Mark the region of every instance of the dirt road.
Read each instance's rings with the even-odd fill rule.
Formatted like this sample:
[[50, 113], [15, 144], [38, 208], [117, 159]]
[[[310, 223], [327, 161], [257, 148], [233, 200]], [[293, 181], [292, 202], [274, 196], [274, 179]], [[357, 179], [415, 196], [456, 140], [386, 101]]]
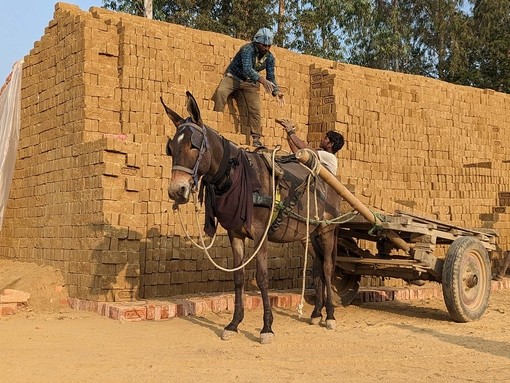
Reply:
[[[510, 289], [492, 292], [490, 307], [480, 321], [462, 324], [452, 322], [441, 298], [418, 301], [365, 303], [337, 309], [337, 328], [331, 331], [307, 324], [305, 318], [298, 318], [296, 311], [276, 309], [274, 327], [276, 341], [268, 346], [259, 344], [259, 333], [262, 322], [262, 311], [248, 311], [237, 336], [229, 341], [221, 341], [220, 335], [231, 314], [209, 314], [199, 317], [175, 318], [167, 321], [120, 322], [91, 313], [75, 311], [63, 306], [46, 310], [43, 305], [0, 319], [0, 382], [212, 382], [376, 382], [510, 382]], [[305, 315], [309, 316], [312, 307], [305, 306]]]

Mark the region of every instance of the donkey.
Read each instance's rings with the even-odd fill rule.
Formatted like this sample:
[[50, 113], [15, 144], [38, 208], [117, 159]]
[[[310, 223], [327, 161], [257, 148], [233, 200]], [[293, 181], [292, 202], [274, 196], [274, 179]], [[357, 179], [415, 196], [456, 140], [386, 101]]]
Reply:
[[[189, 117], [183, 118], [161, 101], [168, 116], [177, 129], [174, 137], [167, 140], [166, 151], [172, 158], [171, 178], [168, 189], [169, 198], [178, 204], [186, 204], [199, 188], [199, 201], [205, 201], [205, 232], [210, 236], [214, 235], [217, 221], [228, 232], [234, 259], [234, 266], [240, 266], [245, 258], [245, 242], [247, 238], [253, 240], [255, 248], [261, 246], [256, 256], [256, 280], [263, 302], [263, 325], [260, 335], [260, 343], [270, 343], [275, 336], [272, 329], [273, 317], [268, 291], [269, 284], [267, 255], [269, 241], [277, 243], [302, 242], [309, 236], [312, 244], [309, 250], [313, 258], [313, 278], [315, 290], [315, 304], [311, 316], [311, 323], [322, 323], [322, 308], [326, 308], [326, 328], [331, 329], [335, 328], [334, 306], [332, 295], [332, 276], [335, 268], [336, 246], [336, 226], [323, 223], [339, 215], [340, 197], [318, 178], [314, 180], [310, 193], [319, 193], [318, 203], [307, 203], [308, 199], [305, 180], [309, 172], [302, 164], [292, 161], [281, 165], [284, 170], [276, 185], [281, 199], [275, 219], [268, 230], [267, 226], [272, 213], [270, 203], [276, 194], [272, 186], [272, 170], [259, 152], [250, 152], [237, 146], [203, 123], [198, 105], [191, 93], [186, 92]], [[235, 290], [233, 319], [223, 330], [222, 339], [227, 340], [235, 334], [244, 317], [243, 295], [244, 291], [244, 267], [234, 271], [234, 284]], [[311, 217], [318, 217], [317, 221], [304, 219], [308, 205]]]

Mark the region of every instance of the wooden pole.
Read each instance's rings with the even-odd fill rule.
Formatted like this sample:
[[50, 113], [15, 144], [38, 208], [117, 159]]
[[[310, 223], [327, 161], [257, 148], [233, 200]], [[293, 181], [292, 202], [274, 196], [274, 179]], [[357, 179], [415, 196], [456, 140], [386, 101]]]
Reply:
[[[373, 224], [377, 224], [379, 223], [376, 216], [341, 183], [337, 179], [334, 175], [324, 168], [322, 165], [318, 164], [319, 171], [318, 175], [340, 195], [345, 200], [368, 221]], [[410, 245], [406, 242], [396, 233], [392, 230], [385, 230], [386, 237], [387, 237], [396, 245], [407, 253], [410, 251]], [[300, 149], [295, 154], [297, 159], [305, 165], [305, 166], [310, 167], [311, 156], [310, 149]]]

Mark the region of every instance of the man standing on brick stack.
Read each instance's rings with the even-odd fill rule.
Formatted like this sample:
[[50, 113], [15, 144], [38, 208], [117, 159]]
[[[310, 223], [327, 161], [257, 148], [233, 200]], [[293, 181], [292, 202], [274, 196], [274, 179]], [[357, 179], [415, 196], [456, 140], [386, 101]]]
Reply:
[[[223, 112], [228, 97], [235, 92], [238, 101], [242, 101], [247, 111], [247, 122], [252, 139], [253, 146], [258, 147], [263, 146], [260, 140], [261, 136], [260, 107], [259, 89], [261, 84], [267, 92], [276, 97], [280, 106], [285, 104], [284, 95], [278, 88], [275, 77], [275, 59], [270, 50], [273, 40], [274, 34], [267, 28], [262, 28], [256, 33], [252, 42], [244, 45], [239, 50], [232, 61], [227, 68], [224, 76], [221, 81], [212, 98], [215, 104], [214, 111]], [[258, 73], [265, 69], [267, 77], [263, 77]]]

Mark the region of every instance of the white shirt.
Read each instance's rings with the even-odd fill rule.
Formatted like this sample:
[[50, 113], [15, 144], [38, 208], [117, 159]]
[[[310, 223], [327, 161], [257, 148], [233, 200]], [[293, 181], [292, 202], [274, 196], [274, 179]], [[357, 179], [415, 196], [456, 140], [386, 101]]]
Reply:
[[322, 150], [317, 150], [317, 151], [320, 163], [323, 166], [329, 171], [333, 174], [336, 175], [338, 166], [338, 161], [336, 155], [332, 153]]

